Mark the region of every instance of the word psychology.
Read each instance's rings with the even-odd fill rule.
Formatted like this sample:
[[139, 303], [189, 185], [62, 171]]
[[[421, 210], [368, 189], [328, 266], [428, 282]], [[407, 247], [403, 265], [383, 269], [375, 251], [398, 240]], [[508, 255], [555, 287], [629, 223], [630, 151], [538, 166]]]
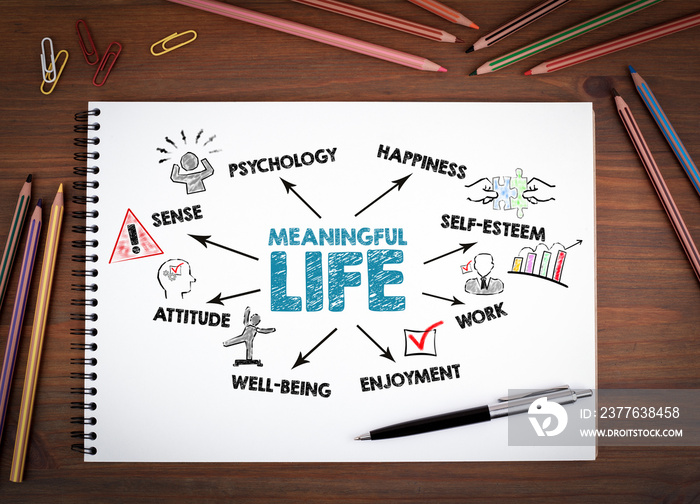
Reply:
[[219, 313], [196, 310], [191, 310], [179, 308], [167, 308], [159, 307], [152, 321], [159, 320], [170, 323], [186, 324], [228, 328], [230, 327], [230, 313]]
[[416, 385], [455, 379], [460, 379], [460, 364], [453, 364], [445, 367], [441, 366], [437, 366], [420, 370], [413, 370], [391, 374], [381, 375], [374, 377], [364, 377], [360, 378], [360, 385], [362, 392], [367, 392], [391, 388], [392, 386], [398, 388], [407, 385]]
[[462, 329], [472, 326], [472, 323], [480, 324], [486, 321], [495, 320], [509, 314], [502, 309], [503, 302], [500, 303], [496, 304], [492, 307], [490, 306], [486, 307], [482, 310], [476, 310], [467, 314], [463, 314], [455, 317], [458, 323]]
[[[384, 286], [388, 284], [401, 284], [403, 280], [403, 272], [396, 270], [384, 270], [385, 264], [399, 264], [403, 262], [403, 251], [390, 249], [367, 250], [368, 303], [370, 311], [405, 311], [405, 296], [384, 296]], [[335, 312], [343, 311], [345, 307], [345, 287], [361, 287], [362, 274], [357, 271], [346, 271], [345, 267], [358, 266], [364, 262], [363, 254], [359, 252], [329, 252], [327, 262], [328, 302], [329, 310]], [[271, 255], [271, 311], [302, 311], [302, 296], [291, 296], [287, 294], [287, 253], [283, 251], [273, 251]], [[322, 253], [308, 250], [305, 254], [306, 312], [315, 312], [323, 309], [324, 297]]]
[[156, 227], [186, 222], [202, 219], [203, 217], [201, 205], [196, 205], [180, 209], [163, 211], [152, 214], [153, 226]]
[[321, 383], [298, 380], [288, 380], [284, 379], [277, 382], [273, 383], [271, 378], [267, 378], [251, 376], [240, 376], [232, 375], [233, 390], [246, 390], [256, 392], [288, 394], [299, 396], [309, 396], [327, 398], [331, 396], [332, 392], [329, 383]]
[[245, 161], [245, 160], [229, 164], [229, 173], [230, 177], [238, 176], [254, 175], [258, 173], [269, 173], [285, 169], [298, 168], [315, 164], [325, 164], [329, 162], [335, 162], [335, 155], [338, 147], [330, 148], [319, 149], [314, 152], [295, 153], [274, 157], [265, 157], [258, 159]]
[[444, 159], [436, 158], [406, 150], [402, 151], [398, 148], [393, 148], [380, 144], [378, 148], [377, 157], [389, 161], [395, 161], [401, 164], [406, 165], [410, 164], [411, 168], [419, 165], [420, 169], [443, 175], [450, 177], [455, 177], [458, 179], [465, 179], [467, 167]]
[[283, 228], [278, 230], [274, 229], [270, 230], [268, 245], [289, 246], [306, 245], [323, 246], [327, 245], [332, 246], [354, 246], [358, 244], [366, 246], [373, 245], [377, 246], [381, 243], [392, 246], [396, 245], [403, 246], [408, 245], [403, 236], [403, 228], [377, 228], [373, 229], [367, 228], [356, 229], [334, 228], [314, 230], [308, 227], [300, 239], [300, 228]]
[[456, 215], [442, 214], [442, 220], [441, 227], [445, 229], [451, 229], [463, 231], [470, 231], [474, 228], [480, 228], [484, 234], [501, 235], [505, 237], [509, 237], [541, 241], [545, 241], [545, 228], [516, 223], [495, 221], [488, 219], [484, 219], [478, 222], [475, 218]]

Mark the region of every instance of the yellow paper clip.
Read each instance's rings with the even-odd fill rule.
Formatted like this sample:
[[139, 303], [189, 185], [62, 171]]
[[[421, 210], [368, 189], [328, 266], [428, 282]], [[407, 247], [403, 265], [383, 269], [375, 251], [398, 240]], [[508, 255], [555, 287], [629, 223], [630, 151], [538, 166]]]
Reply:
[[[47, 83], [46, 80], [42, 81], [40, 88], [41, 92], [45, 95], [51, 94], [58, 82], [64, 68], [69, 58], [69, 54], [67, 50], [62, 50], [57, 53], [55, 60], [54, 59], [55, 63], [58, 68], [58, 71], [49, 90], [48, 91], [44, 89], [44, 85]], [[65, 58], [60, 66], [58, 66], [58, 62], [62, 54], [65, 54]], [[52, 72], [53, 68], [51, 65], [46, 73]]]
[[[192, 42], [197, 38], [197, 33], [193, 30], [189, 30], [182, 33], [178, 33], [176, 32], [153, 44], [150, 49], [151, 53], [155, 56], [159, 56], [167, 53], [173, 50], [183, 46]], [[188, 34], [193, 34], [192, 37], [174, 46], [170, 47], [166, 47], [166, 43], [167, 43], [178, 37], [184, 36]], [[153, 49], [160, 45], [161, 51], [157, 53]]]
[[[42, 53], [41, 54], [42, 78], [45, 83], [52, 83], [56, 78], [56, 73], [53, 67], [55, 61], [53, 43], [51, 38], [46, 37], [41, 40]], [[50, 57], [46, 51], [46, 43], [48, 40], [48, 47], [50, 50]]]

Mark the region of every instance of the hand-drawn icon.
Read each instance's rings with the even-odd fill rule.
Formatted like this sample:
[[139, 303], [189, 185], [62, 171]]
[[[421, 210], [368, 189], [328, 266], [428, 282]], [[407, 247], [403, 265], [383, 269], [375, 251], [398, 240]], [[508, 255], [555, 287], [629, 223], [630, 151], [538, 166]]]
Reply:
[[563, 269], [567, 255], [567, 250], [574, 246], [583, 243], [579, 240], [567, 248], [560, 243], [555, 243], [550, 247], [541, 242], [534, 250], [529, 247], [524, 247], [514, 259], [512, 269], [507, 273], [516, 274], [528, 275], [551, 281], [562, 286], [569, 287], [562, 282]]
[[501, 293], [504, 289], [504, 285], [502, 281], [498, 279], [489, 276], [494, 266], [493, 256], [488, 253], [481, 253], [476, 255], [473, 261], [473, 267], [479, 277], [467, 280], [465, 287], [465, 291], [471, 294], [482, 295], [491, 295]]
[[253, 359], [253, 343], [255, 336], [259, 333], [266, 334], [276, 332], [276, 328], [258, 328], [261, 319], [258, 314], [250, 314], [250, 307], [247, 307], [244, 313], [243, 323], [245, 327], [241, 334], [223, 342], [223, 346], [227, 347], [239, 344], [244, 343], [246, 347], [246, 359], [236, 359], [233, 366], [246, 365], [254, 364], [262, 368], [262, 361], [257, 359]]
[[164, 291], [166, 299], [176, 297], [183, 298], [185, 294], [191, 292], [191, 286], [196, 280], [191, 273], [191, 268], [188, 262], [181, 259], [170, 259], [159, 266], [157, 278]]
[[131, 210], [128, 209], [119, 232], [109, 263], [113, 263], [148, 257], [163, 254], [163, 252], [155, 241]]
[[516, 210], [517, 217], [521, 219], [524, 217], [524, 210], [528, 208], [528, 204], [536, 204], [554, 200], [553, 191], [554, 185], [549, 184], [538, 178], [526, 179], [521, 168], [516, 168], [514, 177], [509, 176], [493, 177], [490, 181], [484, 177], [469, 185], [465, 185], [467, 192], [467, 200], [484, 204], [492, 203], [494, 210]]
[[186, 184], [186, 188], [187, 194], [191, 194], [206, 191], [203, 180], [214, 174], [214, 169], [206, 158], [201, 159], [201, 164], [203, 168], [200, 167], [200, 160], [193, 152], [187, 152], [180, 159], [181, 166], [174, 163], [170, 178], [173, 182]]
[[443, 324], [443, 320], [432, 325], [423, 331], [419, 331], [404, 329], [405, 343], [405, 356], [424, 355], [437, 356], [436, 345], [436, 341], [437, 327]]

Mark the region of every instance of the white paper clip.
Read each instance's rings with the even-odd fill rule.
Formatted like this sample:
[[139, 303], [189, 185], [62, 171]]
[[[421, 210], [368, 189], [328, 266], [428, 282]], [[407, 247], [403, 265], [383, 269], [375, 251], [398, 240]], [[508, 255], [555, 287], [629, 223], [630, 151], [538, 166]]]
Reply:
[[[42, 78], [45, 83], [52, 83], [56, 78], [56, 70], [54, 52], [52, 38], [46, 37], [41, 40], [42, 51], [40, 56], [42, 68]], [[48, 46], [50, 49], [50, 59], [48, 59], [46, 52], [46, 41], [48, 41]]]

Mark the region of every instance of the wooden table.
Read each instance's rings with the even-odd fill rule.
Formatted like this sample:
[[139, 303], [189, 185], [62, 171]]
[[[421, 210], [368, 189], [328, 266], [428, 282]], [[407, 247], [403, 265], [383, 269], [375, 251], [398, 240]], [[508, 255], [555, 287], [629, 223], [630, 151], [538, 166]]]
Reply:
[[[463, 53], [466, 46], [428, 41], [282, 0], [235, 0], [238, 5], [427, 57], [449, 69], [441, 74], [418, 71], [159, 0], [3, 0], [0, 64], [0, 242], [5, 242], [18, 191], [28, 173], [34, 174], [34, 196], [50, 201], [59, 183], [64, 182], [68, 199], [62, 243], [59, 252], [24, 483], [8, 482], [31, 327], [24, 327], [5, 431], [0, 447], [0, 502], [206, 502], [215, 501], [420, 502], [503, 501], [511, 497], [521, 502], [696, 502], [700, 497], [700, 448], [601, 448], [595, 462], [373, 464], [87, 464], [71, 447], [71, 365], [71, 300], [72, 210], [74, 152], [73, 113], [86, 109], [87, 100], [278, 101], [290, 100], [489, 101], [591, 101], [597, 117], [598, 388], [700, 388], [700, 287], [617, 115], [609, 91], [615, 86], [632, 107], [692, 235], [700, 237], [700, 200], [633, 88], [626, 65], [631, 64], [648, 80], [693, 157], [700, 160], [700, 27], [549, 75], [526, 77], [523, 72], [546, 58], [533, 58], [490, 75], [469, 77], [469, 73], [487, 60], [621, 4], [614, 0], [575, 2], [495, 46], [472, 54]], [[488, 2], [453, 0], [448, 2], [482, 27], [479, 32], [448, 23], [402, 0], [357, 0], [352, 3], [445, 29], [471, 42], [536, 2], [511, 0]], [[692, 13], [699, 8], [695, 0], [668, 1], [547, 52], [547, 58]], [[74, 27], [78, 19], [86, 20], [99, 47], [118, 40], [125, 48], [104, 87], [91, 84], [94, 69], [83, 62]], [[67, 48], [71, 57], [55, 91], [47, 97], [40, 93], [40, 40], [52, 36], [56, 49]], [[149, 54], [149, 45], [172, 32], [197, 29], [196, 43], [157, 59]], [[4, 349], [18, 272], [15, 268], [0, 319], [0, 345]], [[31, 322], [39, 277], [34, 275], [26, 319]]]

